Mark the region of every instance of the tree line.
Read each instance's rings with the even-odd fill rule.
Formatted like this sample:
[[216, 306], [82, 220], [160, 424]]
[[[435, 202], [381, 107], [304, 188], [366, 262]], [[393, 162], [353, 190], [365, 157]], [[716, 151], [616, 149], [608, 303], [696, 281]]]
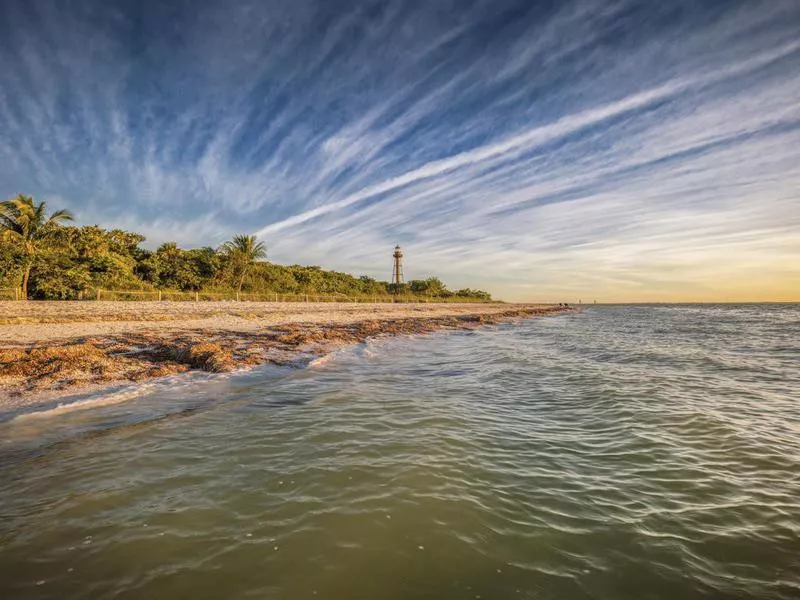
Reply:
[[144, 235], [119, 229], [107, 229], [94, 225], [78, 227], [69, 224], [75, 218], [68, 210], [58, 210], [48, 214], [45, 202], [36, 203], [31, 197], [21, 196], [0, 203], [0, 288], [20, 289], [20, 297], [28, 299], [76, 299], [89, 296], [97, 289], [122, 290], [201, 292], [241, 292], [253, 294], [304, 294], [313, 295], [342, 294], [347, 296], [378, 297], [394, 295], [491, 301], [490, 293], [480, 290], [466, 289], [451, 291], [436, 277], [396, 285], [364, 275], [357, 277], [346, 273], [324, 270], [320, 266], [279, 265], [267, 261], [267, 249], [264, 243], [249, 235], [237, 235], [217, 248], [207, 247], [183, 249], [173, 242], [164, 243], [154, 251], [140, 247], [145, 240]]

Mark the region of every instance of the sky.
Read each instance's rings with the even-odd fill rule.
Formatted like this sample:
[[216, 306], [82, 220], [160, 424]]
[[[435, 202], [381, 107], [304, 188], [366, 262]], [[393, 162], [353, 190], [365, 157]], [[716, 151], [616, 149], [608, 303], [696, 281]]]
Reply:
[[404, 246], [406, 279], [437, 275], [453, 288], [482, 288], [505, 300], [559, 302], [800, 300], [800, 3], [796, 0], [549, 1], [517, 0], [305, 0], [79, 1], [1, 0], [0, 5], [0, 198], [24, 194], [74, 212], [78, 222], [143, 232], [150, 248], [170, 239], [185, 247], [215, 246], [237, 233], [255, 234], [268, 245], [270, 261], [311, 265], [390, 279], [394, 244]]

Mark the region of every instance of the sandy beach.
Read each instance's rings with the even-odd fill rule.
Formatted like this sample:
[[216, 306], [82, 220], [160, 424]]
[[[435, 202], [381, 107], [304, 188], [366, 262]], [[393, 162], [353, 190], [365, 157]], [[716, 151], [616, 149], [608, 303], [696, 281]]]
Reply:
[[0, 410], [16, 409], [61, 394], [73, 393], [88, 386], [145, 380], [195, 369], [218, 372], [264, 363], [287, 364], [302, 362], [345, 344], [358, 343], [375, 336], [428, 333], [440, 329], [465, 329], [560, 312], [565, 309], [547, 305], [487, 303], [445, 304], [393, 304], [208, 302], [62, 302], [0, 302]]

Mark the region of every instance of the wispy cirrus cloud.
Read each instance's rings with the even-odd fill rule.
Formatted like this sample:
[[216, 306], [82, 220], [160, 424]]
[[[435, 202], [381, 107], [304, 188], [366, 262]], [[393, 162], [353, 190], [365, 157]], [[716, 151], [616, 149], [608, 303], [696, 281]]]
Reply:
[[267, 240], [274, 260], [312, 263], [385, 277], [392, 244], [406, 244], [410, 276], [440, 275], [454, 285], [484, 286], [509, 299], [719, 299], [797, 297], [800, 291], [800, 104], [799, 42], [800, 8], [794, 1], [723, 3], [616, 1], [600, 3], [579, 0], [551, 5], [512, 1], [440, 2], [235, 2], [190, 4], [88, 2], [72, 8], [52, 1], [5, 2], [0, 11], [0, 194], [29, 193], [70, 206], [83, 221], [140, 229], [155, 243], [173, 238], [186, 245], [215, 244], [237, 231], [256, 232]]

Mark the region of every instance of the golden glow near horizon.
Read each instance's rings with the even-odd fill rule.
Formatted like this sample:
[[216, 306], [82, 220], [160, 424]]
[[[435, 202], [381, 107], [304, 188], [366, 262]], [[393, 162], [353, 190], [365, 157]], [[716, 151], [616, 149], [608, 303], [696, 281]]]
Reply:
[[[590, 302], [777, 302], [798, 302], [800, 296], [800, 236], [790, 231], [745, 231], [735, 234], [727, 230], [696, 233], [698, 223], [657, 220], [641, 228], [642, 239], [634, 231], [625, 239], [617, 238], [564, 249], [555, 248], [546, 253], [503, 252], [500, 257], [486, 258], [493, 265], [496, 260], [502, 260], [505, 272], [514, 274], [502, 281], [479, 275], [476, 282], [492, 291], [496, 297], [511, 301]], [[476, 268], [477, 273], [494, 272], [492, 265], [485, 271]], [[549, 221], [553, 229], [557, 229], [556, 221]]]
[[595, 300], [599, 303], [656, 302], [674, 303], [781, 302], [800, 302], [800, 273], [796, 268], [768, 265], [753, 271], [732, 276], [728, 274], [723, 275], [705, 272], [701, 278], [682, 277], [680, 272], [671, 272], [669, 278], [660, 278], [656, 268], [646, 282], [621, 279], [605, 282], [598, 273], [583, 275], [596, 282], [596, 286], [576, 285], [570, 288], [555, 283], [552, 287], [545, 285], [527, 293], [509, 289], [505, 295], [498, 290], [497, 296], [516, 301], [545, 301], [556, 302], [563, 301], [576, 302], [580, 299], [587, 304]]
[[512, 288], [501, 289], [497, 286], [495, 295], [504, 299], [516, 301], [566, 301], [575, 302], [581, 298], [586, 304], [594, 301], [608, 303], [643, 302], [800, 302], [800, 271], [795, 264], [769, 262], [762, 265], [750, 264], [747, 268], [721, 267], [715, 272], [715, 265], [697, 265], [693, 268], [659, 270], [658, 266], [642, 266], [648, 272], [636, 276], [607, 273], [599, 266], [595, 269], [578, 269], [574, 274], [574, 285], [565, 286], [557, 276], [552, 282], [542, 281], [548, 271], [544, 268], [540, 285], [527, 285], [524, 291]]

